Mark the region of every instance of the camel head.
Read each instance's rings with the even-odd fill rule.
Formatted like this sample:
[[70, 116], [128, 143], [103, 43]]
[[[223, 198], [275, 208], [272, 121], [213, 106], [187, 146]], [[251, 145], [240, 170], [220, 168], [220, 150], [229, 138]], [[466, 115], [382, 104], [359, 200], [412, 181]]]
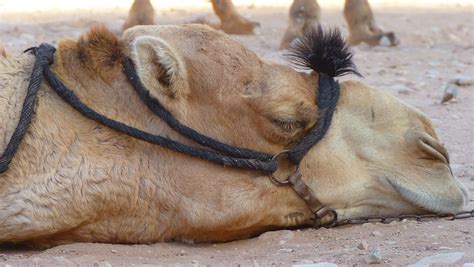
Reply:
[[[299, 72], [287, 66], [265, 62], [247, 48], [223, 34], [204, 26], [192, 25], [177, 26], [139, 26], [126, 31], [122, 39], [143, 83], [160, 102], [181, 122], [200, 132], [229, 144], [274, 154], [295, 144], [316, 123], [318, 107], [316, 101], [319, 83], [318, 64], [313, 58], [313, 53], [327, 51], [331, 55], [339, 55], [348, 60], [347, 47], [338, 34], [319, 32], [319, 38], [304, 38], [294, 56], [314, 69], [310, 72]], [[341, 219], [372, 215], [391, 215], [434, 212], [453, 213], [461, 211], [469, 199], [467, 190], [454, 177], [449, 164], [448, 152], [441, 143], [428, 117], [420, 111], [381, 91], [354, 81], [340, 82], [341, 95], [330, 127], [325, 137], [306, 154], [300, 165], [304, 179], [325, 206], [336, 209]], [[267, 179], [262, 174], [237, 169], [222, 171], [222, 167], [216, 165], [214, 171], [231, 178], [245, 174], [251, 179]]]

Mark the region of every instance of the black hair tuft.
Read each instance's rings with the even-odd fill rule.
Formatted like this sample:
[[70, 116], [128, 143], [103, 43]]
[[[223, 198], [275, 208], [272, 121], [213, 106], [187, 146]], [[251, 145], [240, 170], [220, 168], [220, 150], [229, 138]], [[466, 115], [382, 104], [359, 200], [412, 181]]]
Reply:
[[293, 41], [288, 53], [286, 55], [290, 62], [297, 67], [305, 69], [311, 69], [319, 73], [323, 73], [328, 75], [334, 77], [350, 74], [361, 76], [352, 60], [353, 54], [337, 28], [325, 30], [319, 25], [305, 32], [303, 36]]

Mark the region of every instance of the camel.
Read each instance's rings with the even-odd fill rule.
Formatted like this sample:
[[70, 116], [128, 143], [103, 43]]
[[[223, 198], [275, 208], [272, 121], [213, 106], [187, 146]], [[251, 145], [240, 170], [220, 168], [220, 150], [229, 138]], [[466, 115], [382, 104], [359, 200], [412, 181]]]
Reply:
[[[371, 46], [381, 45], [384, 46], [395, 46], [399, 44], [399, 41], [393, 32], [388, 32], [381, 29], [376, 23], [368, 1], [369, 0], [345, 0], [344, 15], [348, 25], [349, 35], [348, 41], [350, 45], [357, 45], [361, 43], [365, 43]], [[319, 25], [321, 11], [317, 0], [294, 0], [289, 10], [289, 24], [281, 41], [280, 49], [287, 49], [292, 41], [302, 36], [304, 32], [313, 27]], [[206, 24], [230, 34], [252, 34], [255, 28], [260, 24], [247, 19], [239, 14], [231, 0], [211, 0], [214, 12], [219, 18], [221, 22], [219, 25], [212, 25], [204, 20], [195, 21]], [[123, 27], [124, 30], [137, 25], [148, 25], [155, 24], [155, 15], [153, 7], [150, 0], [135, 0], [129, 12], [129, 15]]]
[[129, 11], [129, 14], [122, 28], [124, 30], [137, 25], [151, 25], [155, 24], [155, 12], [153, 6], [149, 0], [135, 0], [132, 5]]
[[[308, 226], [314, 215], [304, 200], [289, 186], [274, 184], [267, 173], [223, 166], [141, 141], [107, 127], [83, 116], [57, 95], [47, 83], [43, 82], [38, 94], [33, 120], [7, 171], [0, 175], [0, 243], [19, 243], [41, 248], [75, 242], [97, 242], [139, 244], [172, 241], [188, 242], [221, 242], [249, 238], [269, 230]], [[86, 105], [110, 118], [154, 134], [166, 136], [185, 144], [196, 144], [175, 132], [144, 104], [134, 91], [122, 70], [121, 60], [129, 56], [149, 94], [156, 99], [181, 123], [205, 135], [231, 145], [277, 155], [303, 137], [318, 121], [317, 97], [322, 77], [355, 72], [348, 47], [338, 32], [317, 31], [296, 45], [292, 57], [295, 63], [308, 69], [302, 70], [265, 61], [243, 45], [206, 25], [189, 25], [172, 26], [138, 26], [127, 30], [120, 39], [102, 26], [96, 26], [77, 40], [62, 40], [58, 44], [51, 69]], [[340, 82], [340, 97], [326, 135], [305, 154], [299, 165], [303, 180], [325, 206], [336, 211], [340, 219], [374, 215], [424, 214], [433, 212], [452, 213], [461, 211], [469, 199], [468, 191], [452, 174], [447, 150], [442, 146], [428, 117], [395, 97], [357, 81]], [[6, 143], [17, 123], [34, 61], [30, 53], [0, 59], [0, 151], [4, 151]], [[291, 172], [294, 166], [282, 163], [277, 174]]]

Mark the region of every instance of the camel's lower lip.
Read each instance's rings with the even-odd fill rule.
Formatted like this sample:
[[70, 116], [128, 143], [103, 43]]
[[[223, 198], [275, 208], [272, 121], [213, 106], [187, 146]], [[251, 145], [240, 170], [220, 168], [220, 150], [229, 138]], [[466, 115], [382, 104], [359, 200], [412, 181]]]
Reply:
[[387, 179], [389, 183], [402, 197], [413, 205], [413, 206], [429, 213], [439, 213], [452, 214], [463, 211], [466, 205], [469, 200], [469, 194], [467, 190], [461, 185], [457, 181], [457, 187], [459, 191], [461, 197], [457, 198], [447, 198], [440, 195], [430, 194], [429, 189], [424, 191], [421, 193], [417, 193], [411, 189], [403, 185], [395, 180]]
[[464, 200], [465, 200], [464, 206], [468, 206], [470, 201], [470, 194], [467, 188], [457, 180], [456, 181], [456, 182], [458, 185], [461, 191], [464, 196]]

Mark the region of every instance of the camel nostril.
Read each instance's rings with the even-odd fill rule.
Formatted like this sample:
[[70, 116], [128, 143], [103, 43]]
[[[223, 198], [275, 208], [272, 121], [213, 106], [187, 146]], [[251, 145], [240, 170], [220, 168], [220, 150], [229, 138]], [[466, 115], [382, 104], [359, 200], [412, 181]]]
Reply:
[[423, 151], [430, 156], [443, 162], [447, 164], [450, 164], [449, 155], [446, 149], [441, 144], [431, 137], [427, 135], [423, 135], [418, 139], [418, 144], [422, 151]]
[[405, 141], [409, 144], [413, 151], [422, 157], [422, 159], [428, 159], [440, 161], [448, 165], [450, 164], [449, 156], [448, 152], [444, 146], [440, 144], [436, 137], [434, 137], [425, 131], [421, 131], [418, 129], [409, 129], [405, 135]]

